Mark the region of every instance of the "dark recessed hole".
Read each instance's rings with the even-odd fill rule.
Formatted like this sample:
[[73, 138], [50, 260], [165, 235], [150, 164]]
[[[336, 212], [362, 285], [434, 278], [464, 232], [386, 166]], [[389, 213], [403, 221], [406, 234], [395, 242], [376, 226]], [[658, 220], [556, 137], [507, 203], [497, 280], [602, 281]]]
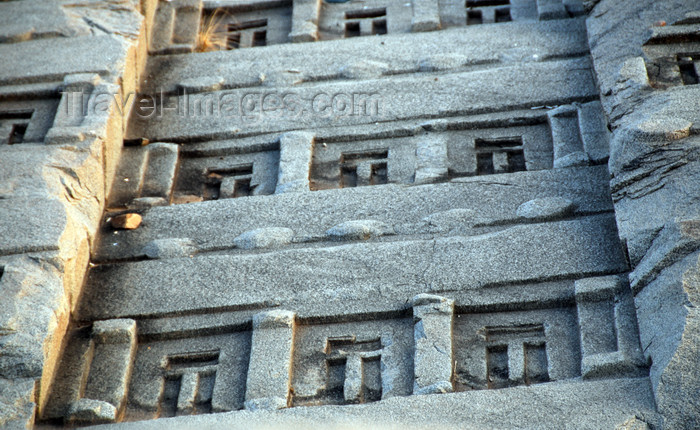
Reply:
[[507, 387], [509, 384], [508, 349], [507, 344], [495, 346], [487, 347], [487, 385], [490, 389]]
[[376, 35], [380, 35], [387, 34], [387, 22], [384, 18], [380, 20], [374, 20], [372, 24], [372, 34]]
[[510, 137], [488, 138], [475, 138], [475, 148], [480, 149], [499, 149], [514, 148], [522, 146], [522, 136], [508, 136]]
[[677, 60], [682, 81], [684, 85], [695, 85], [700, 83], [700, 78], [697, 71], [696, 65], [694, 60], [700, 59], [700, 55], [696, 54], [680, 54], [677, 56]]
[[387, 150], [369, 151], [364, 152], [348, 153], [343, 153], [341, 162], [345, 162], [355, 160], [366, 160], [377, 159], [388, 158], [388, 148]]
[[235, 180], [233, 198], [250, 196], [252, 192], [251, 183], [251, 178], [244, 178]]
[[538, 383], [549, 382], [548, 367], [548, 362], [546, 350], [546, 344], [543, 342], [534, 344], [528, 343], [524, 344], [525, 374], [525, 384], [529, 385]]
[[388, 183], [388, 173], [387, 162], [377, 163], [372, 165], [371, 178], [370, 185], [379, 185]]
[[26, 132], [28, 124], [13, 124], [12, 127], [8, 142], [10, 145], [20, 143], [22, 143], [24, 139], [24, 136]]
[[375, 9], [365, 9], [354, 11], [348, 11], [344, 14], [346, 19], [358, 19], [375, 18], [382, 17], [386, 16], [386, 8], [377, 8]]
[[360, 23], [358, 22], [349, 22], [345, 24], [345, 36], [346, 38], [351, 37], [355, 37], [360, 36]]
[[227, 43], [226, 45], [227, 49], [236, 49], [240, 47], [241, 37], [242, 36], [238, 33], [239, 34], [231, 34], [227, 36]]
[[494, 172], [493, 156], [492, 153], [478, 153], [477, 156], [477, 175], [493, 174]]
[[246, 164], [228, 168], [224, 168], [208, 169], [206, 174], [209, 176], [215, 175], [228, 176], [236, 176], [249, 175], [253, 174], [253, 164]]
[[210, 351], [206, 351], [182, 354], [170, 356], [167, 359], [167, 367], [169, 370], [186, 368], [210, 366], [218, 364], [219, 358], [219, 350], [212, 350]]
[[260, 46], [265, 46], [266, 44], [266, 30], [262, 30], [260, 31], [256, 31], [253, 33], [252, 44], [253, 47]]
[[508, 7], [504, 8], [499, 8], [495, 10], [495, 22], [508, 22], [512, 20], [510, 13], [510, 9], [511, 8]]
[[508, 152], [507, 156], [508, 162], [508, 171], [511, 172], [526, 171], [526, 165], [523, 150], [515, 150], [517, 151]]
[[31, 109], [30, 111], [10, 111], [0, 112], [0, 120], [8, 120], [17, 119], [30, 120], [33, 113]]
[[467, 25], [475, 25], [482, 24], [483, 22], [482, 12], [479, 10], [471, 10], [467, 11]]
[[340, 187], [342, 188], [357, 187], [357, 166], [341, 166], [341, 180]]
[[246, 21], [241, 23], [232, 23], [228, 24], [228, 31], [238, 31], [263, 27], [267, 27], [267, 19], [261, 19], [257, 20]]
[[510, 5], [510, 0], [466, 0], [466, 7], [478, 7], [499, 6]]
[[174, 417], [177, 412], [177, 402], [180, 392], [182, 375], [173, 375], [165, 378], [163, 386], [160, 409], [160, 417]]

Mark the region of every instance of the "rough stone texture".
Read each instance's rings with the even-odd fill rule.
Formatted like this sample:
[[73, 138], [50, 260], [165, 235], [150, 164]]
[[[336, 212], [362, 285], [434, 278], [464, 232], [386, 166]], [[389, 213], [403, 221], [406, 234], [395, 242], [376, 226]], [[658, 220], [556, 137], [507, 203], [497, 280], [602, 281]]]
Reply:
[[99, 400], [81, 399], [72, 403], [67, 412], [67, 422], [74, 424], [94, 424], [114, 422], [117, 416], [117, 410], [114, 406], [107, 402]]
[[[697, 333], [697, 282], [693, 275], [697, 267], [696, 246], [687, 234], [668, 234], [674, 231], [681, 232], [680, 222], [697, 218], [698, 196], [693, 185], [697, 176], [697, 159], [698, 87], [690, 84], [655, 90], [657, 71], [646, 68], [644, 59], [650, 48], [644, 46], [660, 20], [673, 29], [675, 23], [697, 8], [697, 3], [692, 1], [653, 2], [649, 1], [603, 1], [595, 6], [588, 21], [588, 27], [594, 63], [602, 95], [602, 102], [610, 119], [613, 132], [610, 151], [611, 186], [621, 238], [627, 243], [633, 265], [630, 278], [635, 281], [634, 291], [643, 349], [652, 362], [650, 375], [659, 409], [664, 415], [666, 428], [697, 428], [700, 409], [688, 399], [696, 397], [700, 386], [695, 370], [688, 368], [688, 363], [696, 361], [700, 343]], [[669, 44], [669, 50], [680, 49]]]
[[556, 198], [543, 198], [531, 200], [518, 207], [517, 215], [524, 218], [534, 220], [547, 220], [561, 218], [571, 214], [575, 209], [574, 203], [569, 200], [555, 197]]
[[166, 258], [185, 257], [197, 253], [197, 246], [189, 239], [174, 238], [172, 239], [157, 239], [150, 242], [143, 248], [142, 253], [149, 258], [154, 259]]
[[[506, 3], [439, 0], [338, 2], [314, 0], [228, 2], [213, 32], [225, 32], [220, 52], [200, 52], [199, 32], [222, 4], [207, 0], [46, 0], [0, 2], [0, 291], [7, 300], [0, 301], [0, 427], [98, 424], [163, 428], [242, 426], [442, 428], [698, 428], [698, 299], [700, 235], [695, 188], [698, 155], [700, 15], [693, 0], [512, 0]], [[109, 221], [130, 211], [144, 220], [136, 230], [114, 230]], [[125, 104], [136, 88], [153, 101], [157, 115], [142, 115], [144, 107]]]
[[[318, 315], [386, 309], [399, 310], [412, 295], [427, 292], [476, 290], [493, 284], [529, 282], [545, 279], [584, 277], [601, 273], [620, 273], [626, 269], [623, 253], [616, 239], [614, 220], [606, 214], [577, 220], [551, 223], [517, 225], [497, 232], [475, 236], [450, 236], [427, 240], [416, 239], [381, 242], [365, 241], [336, 246], [331, 241], [320, 247], [295, 248], [259, 254], [202, 255], [194, 259], [159, 260], [100, 266], [91, 271], [89, 283], [100, 287], [86, 292], [78, 318], [85, 320], [179, 312], [184, 310], [242, 306], [246, 303], [294, 303], [298, 312]], [[190, 273], [197, 273], [197, 282], [208, 286], [205, 290], [188, 287]], [[529, 241], [544, 241], [552, 246], [531, 250]], [[129, 284], [120, 281], [123, 276], [129, 276]], [[596, 253], [580, 252], [585, 249], [597, 249]], [[225, 267], [235, 267], [237, 270], [220, 270]]]
[[34, 422], [34, 410], [37, 405], [31, 401], [34, 397], [35, 385], [35, 378], [17, 378], [13, 377], [10, 379], [0, 378], [0, 392], [2, 392], [2, 396], [0, 396], [0, 426], [9, 429], [22, 429], [31, 428]]
[[250, 362], [246, 387], [246, 395], [245, 408], [252, 411], [281, 409], [289, 405], [290, 392], [291, 364], [294, 337], [295, 313], [287, 311], [275, 310], [258, 314], [253, 317], [253, 330]]
[[414, 394], [425, 394], [444, 393], [452, 391], [452, 358], [450, 353], [452, 349], [452, 330], [454, 307], [454, 301], [438, 296], [426, 294], [421, 294], [413, 298], [415, 356], [414, 365], [415, 371]]
[[[0, 246], [1, 288], [4, 299], [0, 311], [0, 367], [4, 383], [0, 391], [0, 427], [25, 428], [34, 421], [36, 409], [44, 406], [59, 358], [63, 336], [81, 291], [92, 244], [105, 205], [105, 191], [110, 185], [121, 147], [125, 125], [124, 116], [118, 114], [117, 103], [103, 103], [99, 109], [88, 108], [84, 113], [70, 112], [64, 102], [80, 88], [87, 91], [83, 100], [96, 100], [90, 89], [118, 96], [135, 89], [143, 58], [139, 58], [146, 36], [141, 7], [137, 2], [112, 0], [3, 2], [0, 9], [0, 101], [19, 100], [37, 100], [28, 104], [35, 110], [29, 121], [25, 142], [0, 147]], [[40, 122], [47, 139], [32, 137]], [[55, 107], [49, 112], [40, 107], [48, 103]], [[87, 76], [91, 85], [80, 87]]]
[[244, 233], [234, 239], [233, 242], [236, 247], [243, 249], [252, 249], [278, 247], [284, 245], [289, 244], [294, 236], [294, 231], [288, 228], [280, 227], [268, 227], [266, 228], [256, 229]]
[[[558, 383], [521, 387], [506, 391], [489, 390], [403, 398], [399, 397], [376, 403], [344, 407], [330, 406], [292, 408], [277, 412], [243, 411], [219, 415], [207, 415], [131, 423], [122, 423], [110, 428], [125, 429], [137, 429], [192, 428], [215, 429], [223, 426], [243, 429], [252, 428], [259, 429], [285, 427], [322, 428], [336, 428], [361, 427], [386, 429], [461, 428], [473, 429], [488, 428], [527, 428], [544, 429], [552, 427], [586, 429], [614, 428], [639, 415], [638, 420], [645, 420], [657, 425], [659, 420], [654, 413], [653, 396], [647, 380], [643, 378], [588, 382], [583, 384], [571, 383]], [[523, 413], [512, 413], [516, 408]], [[585, 414], [580, 411], [592, 411]]]
[[366, 240], [371, 238], [393, 233], [392, 228], [383, 222], [372, 220], [352, 220], [337, 225], [326, 231], [327, 236], [334, 240]]
[[309, 174], [314, 136], [310, 133], [304, 133], [293, 132], [284, 134], [280, 138], [280, 161], [278, 171], [278, 177], [277, 186], [275, 193], [295, 192], [308, 191], [309, 187]]

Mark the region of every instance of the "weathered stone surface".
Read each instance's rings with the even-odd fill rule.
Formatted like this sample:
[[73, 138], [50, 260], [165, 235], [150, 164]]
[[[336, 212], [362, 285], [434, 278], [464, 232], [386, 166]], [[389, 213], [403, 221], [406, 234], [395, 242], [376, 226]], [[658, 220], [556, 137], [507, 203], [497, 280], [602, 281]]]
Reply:
[[[312, 315], [329, 315], [349, 309], [347, 300], [366, 298], [353, 304], [352, 309], [402, 308], [407, 298], [418, 293], [445, 290], [473, 290], [497, 283], [513, 283], [565, 277], [577, 277], [600, 273], [621, 273], [627, 268], [622, 251], [616, 240], [614, 221], [608, 216], [596, 216], [573, 221], [515, 226], [498, 232], [474, 237], [446, 237], [433, 240], [412, 240], [383, 243], [364, 242], [319, 248], [293, 249], [254, 255], [223, 255], [171, 260], [174, 264], [159, 260], [155, 261], [100, 266], [92, 270], [89, 284], [100, 287], [87, 290], [80, 314], [81, 319], [117, 317], [128, 315], [151, 315], [155, 313], [266, 302], [270, 300], [296, 304], [295, 310], [301, 314], [305, 308]], [[194, 291], [189, 286], [187, 273], [197, 273], [197, 279], [208, 288]], [[543, 241], [551, 245], [534, 251], [527, 246], [532, 241]], [[128, 286], [118, 280], [128, 273], [131, 280]], [[235, 271], [221, 271], [221, 267], [237, 267]], [[597, 248], [595, 253], [581, 252]]]
[[257, 314], [253, 318], [253, 335], [249, 368], [246, 386], [246, 395], [245, 408], [252, 411], [281, 409], [289, 406], [291, 392], [290, 377], [295, 325], [295, 314], [288, 311], [275, 310]]
[[309, 191], [309, 172], [311, 161], [314, 135], [310, 133], [289, 132], [280, 137], [280, 159], [278, 171], [278, 178], [275, 193], [296, 192]]
[[0, 378], [0, 427], [8, 429], [24, 429], [31, 428], [34, 423], [35, 405], [34, 400], [36, 383], [34, 378], [13, 378], [8, 379]]
[[136, 334], [136, 325], [135, 321], [127, 319], [111, 319], [113, 320], [98, 321], [93, 324], [92, 333], [93, 338], [102, 343], [110, 344], [123, 343], [129, 343]]
[[630, 277], [633, 281], [642, 347], [652, 363], [650, 375], [659, 407], [665, 418], [665, 426], [669, 428], [691, 428], [697, 426], [698, 410], [685, 402], [698, 391], [698, 379], [685, 364], [696, 359], [697, 337], [689, 334], [695, 330], [688, 304], [694, 302], [692, 282], [683, 281], [695, 269], [696, 248], [690, 238], [679, 233], [678, 221], [695, 218], [698, 198], [687, 185], [696, 182], [697, 158], [697, 142], [693, 130], [699, 118], [693, 100], [699, 90], [690, 85], [672, 87], [665, 91], [653, 90], [659, 83], [659, 70], [655, 69], [652, 49], [668, 49], [667, 54], [673, 56], [677, 47], [667, 41], [660, 40], [653, 46], [644, 46], [658, 21], [663, 20], [671, 27], [695, 7], [692, 1], [673, 1], [661, 3], [649, 1], [636, 2], [632, 1], [614, 2], [603, 0], [597, 4], [588, 23], [593, 58], [603, 97], [602, 103], [610, 120], [613, 131], [610, 148], [611, 185], [621, 237], [628, 245], [633, 272]]
[[[226, 52], [191, 53], [218, 3], [209, 1], [49, 0], [37, 3], [5, 2], [0, 8], [0, 54], [7, 64], [0, 74], [0, 158], [12, 164], [0, 176], [0, 287], [10, 301], [0, 302], [0, 424], [30, 426], [36, 400], [41, 424], [85, 424], [165, 417], [139, 426], [232, 426], [520, 428], [662, 428], [697, 428], [698, 354], [697, 293], [700, 240], [694, 183], [698, 177], [698, 62], [693, 57], [699, 17], [692, 0], [542, 0], [505, 3], [422, 0], [403, 2], [237, 1], [225, 5]], [[161, 104], [159, 114], [147, 119], [115, 100], [103, 111], [73, 116], [66, 91], [85, 90], [89, 107], [103, 93], [127, 96], [137, 87]], [[108, 215], [137, 210], [144, 222], [137, 230], [115, 231], [102, 220]], [[237, 112], [205, 112], [226, 98]], [[154, 56], [141, 80], [147, 47]], [[78, 323], [63, 342], [69, 321]], [[184, 415], [222, 413], [198, 418]]]
[[92, 72], [106, 75], [113, 74], [118, 75], [124, 64], [122, 59], [126, 56], [129, 44], [123, 40], [106, 35], [101, 36], [87, 36], [71, 38], [55, 38], [34, 40], [23, 42], [22, 49], [18, 50], [15, 44], [0, 44], [0, 56], [9, 60], [0, 72], [0, 84], [19, 83], [30, 83], [38, 81], [61, 81], [65, 75], [83, 72]]
[[16, 256], [4, 258], [1, 263], [3, 269], [0, 286], [4, 300], [0, 302], [0, 326], [3, 334], [0, 338], [0, 344], [3, 352], [0, 356], [0, 377], [9, 379], [40, 378], [44, 367], [48, 348], [51, 344], [50, 334], [64, 321], [66, 311], [63, 307], [63, 288], [59, 271], [52, 263], [56, 262], [55, 258], [48, 258], [44, 261], [24, 256]]
[[575, 209], [575, 204], [571, 201], [566, 199], [554, 197], [548, 198], [541, 198], [528, 201], [519, 206], [517, 211], [517, 215], [523, 218], [534, 220], [548, 220], [566, 217], [572, 214]]
[[[439, 77], [417, 75], [397, 76], [392, 79], [362, 80], [345, 83], [340, 104], [334, 106], [330, 104], [335, 84], [323, 81], [295, 88], [290, 94], [298, 103], [287, 107], [281, 106], [274, 111], [261, 111], [256, 106], [254, 111], [243, 112], [236, 106], [249, 92], [248, 88], [192, 95], [186, 100], [181, 96], [171, 102], [188, 106], [194, 114], [185, 122], [177, 120], [178, 111], [165, 111], [150, 118], [132, 117], [130, 137], [145, 137], [153, 141], [184, 141], [203, 134], [220, 138], [247, 136], [264, 132], [283, 132], [298, 129], [300, 124], [309, 129], [342, 125], [358, 125], [374, 123], [378, 121], [394, 121], [429, 116], [438, 111], [446, 115], [475, 114], [524, 106], [538, 106], [593, 97], [597, 94], [587, 58], [557, 61], [529, 63], [516, 67], [508, 65], [490, 70], [446, 74]], [[222, 105], [214, 114], [207, 114], [202, 110], [215, 100], [227, 100], [234, 103], [234, 107]], [[366, 101], [360, 107], [347, 103], [352, 93]], [[426, 99], [425, 93], [433, 93], [433, 97]], [[268, 115], [274, 117], [275, 121], [269, 121]], [[463, 85], [473, 81], [474, 85]]]
[[[461, 60], [447, 62], [429, 59], [428, 63], [441, 64], [452, 70], [464, 66], [491, 62], [534, 61], [586, 54], [588, 50], [586, 36], [581, 30], [586, 24], [582, 19], [530, 23], [515, 23], [505, 26], [490, 26], [487, 32], [477, 26], [467, 27], [451, 32], [448, 38], [438, 31], [422, 34], [398, 35], [378, 39], [364, 37], [307, 44], [301, 49], [293, 44], [281, 44], [263, 48], [267, 55], [261, 56], [258, 49], [243, 49], [224, 52], [207, 52], [195, 56], [155, 57], [149, 60], [148, 69], [149, 78], [144, 87], [144, 92], [173, 91], [183, 78], [215, 75], [224, 77], [226, 84], [233, 87], [261, 85], [260, 74], [261, 69], [269, 76], [273, 70], [283, 71], [292, 70], [304, 77], [304, 81], [313, 81], [328, 76], [329, 71], [337, 71], [346, 66], [361, 53], [361, 57], [369, 61], [376, 61], [387, 65], [392, 73], [409, 73], [419, 70], [421, 62], [429, 58], [436, 58], [459, 55]], [[531, 41], [526, 45], [513, 46], [523, 40]], [[432, 48], [429, 53], [424, 48], [427, 44]], [[259, 65], [256, 69], [248, 66], [253, 63]]]
[[426, 294], [422, 294], [413, 297], [414, 337], [415, 345], [414, 372], [415, 373], [413, 394], [431, 394], [451, 392], [452, 388], [452, 331], [454, 307], [454, 301], [438, 296]]
[[467, 227], [471, 227], [480, 221], [485, 220], [477, 215], [475, 210], [463, 208], [456, 208], [445, 211], [433, 213], [422, 220], [431, 231], [442, 232], [447, 232], [453, 229], [457, 229]]
[[385, 223], [374, 220], [352, 220], [337, 225], [326, 231], [328, 237], [334, 240], [364, 240], [393, 233], [393, 229]]
[[443, 140], [428, 137], [422, 140], [416, 151], [417, 166], [414, 183], [421, 184], [435, 182], [445, 179], [448, 175], [447, 160], [447, 143]]
[[[518, 223], [517, 209], [520, 205], [541, 195], [556, 196], [573, 201], [581, 213], [595, 213], [609, 211], [613, 208], [608, 194], [607, 169], [603, 166], [570, 171], [566, 170], [550, 170], [498, 176], [496, 182], [477, 177], [460, 179], [458, 183], [448, 183], [406, 188], [394, 185], [364, 187], [308, 193], [300, 200], [294, 193], [277, 195], [272, 199], [264, 196], [206, 202], [194, 206], [186, 204], [153, 208], [144, 214], [145, 223], [134, 231], [102, 238], [96, 259], [113, 260], [126, 257], [137, 257], [148, 242], [173, 236], [186, 237], [196, 241], [200, 250], [230, 248], [235, 246], [234, 239], [247, 231], [274, 226], [289, 228], [295, 231], [297, 237], [323, 237], [328, 229], [349, 219], [370, 219], [382, 222], [394, 228], [397, 233], [414, 234], [425, 229], [447, 233], [454, 230], [463, 234], [476, 224]], [[442, 211], [426, 224], [425, 218]], [[502, 202], [497, 206], [489, 205], [490, 200]], [[475, 214], [471, 220], [468, 210]], [[214, 220], [224, 221], [215, 225]]]
[[[53, 378], [62, 338], [82, 285], [89, 258], [89, 239], [96, 229], [103, 209], [106, 185], [110, 182], [115, 150], [121, 147], [123, 119], [99, 113], [77, 118], [87, 128], [78, 133], [63, 127], [61, 115], [54, 106], [54, 111], [35, 110], [25, 136], [29, 142], [2, 148], [2, 193], [7, 207], [0, 218], [1, 254], [32, 253], [24, 258], [8, 257], [1, 262], [3, 296], [7, 298], [2, 307], [2, 373], [4, 377], [17, 378], [32, 377], [36, 381], [37, 397], [32, 399], [43, 407]], [[108, 82], [123, 81], [128, 90], [132, 90], [134, 78], [126, 68], [134, 66], [136, 53], [133, 49], [142, 27], [143, 19], [133, 2], [92, 1], [78, 2], [41, 1], [37, 2], [6, 2], [2, 4], [0, 39], [6, 43], [0, 44], [3, 65], [0, 75], [3, 96], [19, 100], [34, 99], [53, 103], [58, 101], [58, 90], [74, 91], [69, 75], [101, 76]], [[40, 122], [51, 129], [47, 135], [62, 136], [73, 133], [69, 144], [47, 147], [36, 145], [45, 139], [37, 139], [36, 126]], [[2, 401], [22, 409], [26, 403], [26, 396], [11, 400], [10, 396], [18, 393], [8, 388]], [[118, 93], [119, 87], [102, 85], [105, 96]], [[26, 160], [21, 163], [11, 162], [14, 157]], [[6, 417], [4, 411], [0, 415], [0, 422]]]
[[189, 239], [174, 238], [172, 239], [157, 239], [150, 242], [143, 248], [142, 253], [152, 259], [169, 258], [184, 257], [191, 256], [197, 252], [197, 248], [193, 241]]
[[109, 403], [104, 401], [88, 399], [81, 399], [72, 403], [67, 412], [67, 422], [75, 424], [97, 424], [114, 422], [117, 417], [117, 411], [115, 407]]
[[282, 246], [290, 243], [294, 236], [294, 232], [292, 229], [281, 227], [267, 227], [246, 232], [235, 238], [233, 242], [236, 247], [244, 249], [272, 248]]
[[[255, 428], [284, 427], [324, 428], [367, 427], [419, 429], [434, 426], [475, 429], [504, 427], [509, 428], [527, 427], [534, 428], [564, 427], [574, 422], [577, 428], [586, 429], [614, 428], [638, 413], [655, 424], [659, 422], [654, 412], [653, 395], [647, 381], [642, 378], [576, 383], [541, 384], [505, 390], [484, 390], [428, 396], [399, 397], [376, 403], [341, 407], [331, 406], [292, 408], [274, 412], [255, 411], [241, 411], [218, 415], [205, 415], [131, 423], [120, 423], [114, 427], [120, 429], [133, 429], [190, 428], [194, 426], [205, 429], [220, 428], [222, 424], [236, 428]], [[523, 412], [515, 414], [511, 412], [516, 409]], [[582, 410], [592, 412], [583, 414]]]

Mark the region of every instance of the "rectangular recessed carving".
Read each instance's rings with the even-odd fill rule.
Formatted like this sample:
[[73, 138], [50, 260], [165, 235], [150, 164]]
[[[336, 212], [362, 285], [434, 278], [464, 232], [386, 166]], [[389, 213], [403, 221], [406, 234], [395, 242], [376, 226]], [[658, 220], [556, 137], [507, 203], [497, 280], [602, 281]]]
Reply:
[[470, 8], [471, 7], [476, 7], [497, 6], [510, 5], [510, 0], [466, 0], [466, 7]]
[[510, 12], [510, 8], [506, 7], [504, 8], [497, 8], [495, 11], [495, 22], [507, 22], [512, 20]]
[[476, 25], [481, 24], [483, 23], [483, 19], [482, 12], [481, 10], [468, 10], [467, 13], [467, 25]]
[[390, 33], [407, 33], [412, 31], [413, 8], [410, 3], [402, 3], [390, 0], [369, 0], [361, 2], [354, 1], [342, 2], [329, 2], [323, 1], [319, 13], [318, 27], [318, 40], [325, 40], [374, 35], [380, 35]]
[[175, 339], [156, 339], [146, 342], [140, 342], [129, 389], [129, 404], [127, 410], [127, 417], [156, 417], [198, 414], [234, 410], [242, 407], [245, 393], [245, 384], [251, 341], [250, 331], [243, 331], [211, 335], [202, 333], [189, 337], [177, 338], [185, 334], [176, 334]]
[[[219, 199], [271, 194], [275, 192], [279, 160], [279, 150], [263, 150], [250, 152], [250, 149], [238, 147], [236, 143], [223, 142], [221, 147], [211, 153], [200, 151], [193, 145], [182, 145], [154, 143], [144, 146], [129, 146], [124, 148], [117, 175], [109, 197], [109, 202], [112, 208], [146, 204], [180, 204]], [[166, 154], [168, 160], [154, 156], [162, 152]], [[146, 202], [145, 197], [163, 198], [157, 201], [151, 199]], [[177, 149], [177, 151], [163, 151], [168, 148]]]
[[361, 35], [360, 23], [358, 22], [349, 22], [345, 24], [345, 36], [346, 38], [353, 37], [357, 37]]
[[677, 60], [682, 82], [685, 85], [695, 85], [700, 83], [700, 79], [698, 75], [698, 64], [700, 64], [700, 53], [690, 54], [685, 53], [677, 55]]
[[8, 100], [0, 102], [0, 145], [7, 144], [34, 143], [43, 143], [49, 130], [56, 125], [57, 113], [64, 114], [72, 114], [78, 117], [85, 114], [84, 112], [66, 112], [63, 108], [58, 112], [60, 98], [46, 98], [44, 99]]
[[557, 308], [526, 311], [461, 314], [455, 321], [454, 346], [455, 356], [455, 390], [482, 389], [497, 389], [572, 378], [580, 375], [580, 359], [579, 332], [575, 310], [571, 308]]
[[206, 26], [211, 38], [219, 42], [211, 45], [208, 50], [227, 50], [257, 47], [289, 42], [289, 35], [292, 29], [292, 6], [291, 1], [280, 1], [260, 5], [243, 3], [237, 6], [210, 9], [208, 4], [202, 11], [200, 26]]
[[382, 17], [386, 17], [386, 8], [377, 8], [373, 9], [364, 9], [352, 11], [345, 12], [345, 19], [349, 20], [360, 19], [366, 19]]
[[522, 136], [512, 137], [507, 137], [500, 138], [476, 138], [474, 142], [476, 151], [477, 165], [476, 175], [481, 175], [499, 173], [508, 173], [526, 170], [523, 148]]
[[484, 327], [483, 334], [487, 343], [486, 350], [487, 374], [487, 385], [488, 389], [503, 388], [522, 383], [526, 385], [545, 382], [549, 380], [547, 365], [545, 336], [544, 327], [540, 324], [522, 324], [524, 325]]
[[25, 140], [25, 135], [33, 114], [33, 110], [28, 110], [26, 111], [12, 111], [0, 112], [0, 142], [5, 141], [5, 143], [12, 145], [13, 144], [23, 143]]
[[364, 185], [378, 185], [387, 183], [387, 166], [388, 150], [381, 150], [377, 151], [372, 151], [353, 153], [343, 153], [341, 156], [341, 188], [354, 187]]
[[528, 385], [545, 382], [549, 381], [548, 368], [548, 363], [546, 349], [546, 345], [543, 341], [539, 343], [525, 343], [525, 385]]
[[175, 416], [179, 414], [210, 413], [212, 409], [211, 405], [216, 374], [216, 367], [219, 363], [219, 350], [210, 350], [170, 355], [166, 357], [163, 396], [160, 406], [161, 416]]
[[372, 23], [372, 34], [374, 35], [378, 35], [387, 34], [388, 30], [387, 29], [387, 21], [384, 19], [375, 19]]
[[27, 120], [31, 119], [33, 111], [29, 110], [30, 111], [12, 111], [0, 112], [0, 121], [5, 120]]
[[468, 25], [502, 23], [511, 21], [518, 22], [531, 22], [535, 20], [552, 20], [566, 19], [586, 15], [581, 0], [469, 0], [465, 1], [453, 0], [440, 0], [439, 5], [441, 28]]
[[354, 10], [345, 12], [345, 37], [354, 37], [368, 35], [387, 34], [386, 8], [363, 9], [358, 10]]
[[227, 25], [227, 33], [226, 37], [227, 43], [227, 49], [235, 49], [245, 47], [266, 46], [267, 24], [267, 19], [258, 19], [249, 21], [237, 23], [231, 23]]
[[242, 197], [251, 195], [255, 187], [250, 185], [253, 173], [253, 164], [246, 164], [228, 168], [212, 169], [207, 169], [205, 183], [203, 191], [203, 200], [215, 200], [220, 198], [233, 197]]
[[509, 383], [508, 352], [508, 346], [505, 345], [488, 346], [486, 350], [487, 372], [487, 385], [489, 389], [508, 387]]
[[328, 376], [327, 384], [329, 393], [333, 398], [332, 402], [340, 404], [347, 403], [363, 403], [381, 400], [381, 352], [382, 346], [380, 338], [358, 339], [354, 336], [328, 337], [326, 349]]
[[226, 36], [226, 48], [230, 50], [233, 49], [237, 49], [240, 47], [241, 41], [241, 34], [239, 33], [233, 33], [235, 34], [230, 34]]
[[410, 318], [403, 319], [377, 320], [300, 326], [295, 336], [294, 367], [292, 382], [294, 393], [293, 406], [307, 406], [329, 404], [351, 404], [372, 402], [390, 397], [407, 395], [412, 392], [413, 378], [412, 369], [405, 365], [413, 360], [413, 326]]
[[582, 373], [584, 378], [608, 377], [646, 374], [646, 363], [640, 347], [634, 304], [631, 291], [625, 279], [615, 276], [582, 279], [575, 282], [578, 319], [579, 319], [582, 355]]
[[210, 351], [203, 351], [199, 352], [173, 355], [167, 357], [167, 363], [166, 368], [170, 371], [174, 371], [198, 367], [202, 367], [216, 365], [218, 364], [219, 354], [219, 350], [212, 350]]
[[682, 20], [672, 25], [661, 27], [654, 27], [652, 35], [642, 47], [645, 55], [644, 59], [649, 80], [652, 86], [662, 89], [673, 86], [690, 85], [697, 85], [700, 81], [700, 35], [698, 31], [700, 24], [691, 20]]
[[466, 25], [474, 25], [498, 22], [506, 22], [512, 20], [510, 9], [510, 0], [466, 0]]
[[13, 124], [8, 142], [9, 144], [13, 144], [22, 143], [27, 129], [28, 124]]
[[272, 194], [275, 190], [279, 160], [279, 151], [266, 151], [247, 153], [238, 153], [234, 146], [219, 155], [205, 156], [196, 152], [181, 157], [175, 190], [172, 203], [185, 203], [195, 201], [244, 197], [248, 196]]
[[505, 127], [479, 127], [420, 133], [414, 136], [370, 139], [338, 142], [324, 142], [322, 138], [315, 142], [310, 173], [310, 189], [317, 190], [391, 183], [420, 184], [445, 181], [459, 177], [551, 169], [553, 164], [552, 134], [544, 115], [528, 125]]

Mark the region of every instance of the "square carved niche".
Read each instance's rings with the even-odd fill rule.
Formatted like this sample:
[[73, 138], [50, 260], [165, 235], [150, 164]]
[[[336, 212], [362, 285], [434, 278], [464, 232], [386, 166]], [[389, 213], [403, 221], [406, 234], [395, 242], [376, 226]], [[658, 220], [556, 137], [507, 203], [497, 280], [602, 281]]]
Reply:
[[204, 35], [210, 39], [212, 48], [222, 50], [230, 50], [244, 48], [258, 47], [289, 42], [288, 36], [291, 31], [291, 25], [292, 5], [291, 1], [277, 1], [273, 2], [238, 2], [234, 5], [225, 5], [233, 2], [205, 2], [200, 24], [200, 38]]

